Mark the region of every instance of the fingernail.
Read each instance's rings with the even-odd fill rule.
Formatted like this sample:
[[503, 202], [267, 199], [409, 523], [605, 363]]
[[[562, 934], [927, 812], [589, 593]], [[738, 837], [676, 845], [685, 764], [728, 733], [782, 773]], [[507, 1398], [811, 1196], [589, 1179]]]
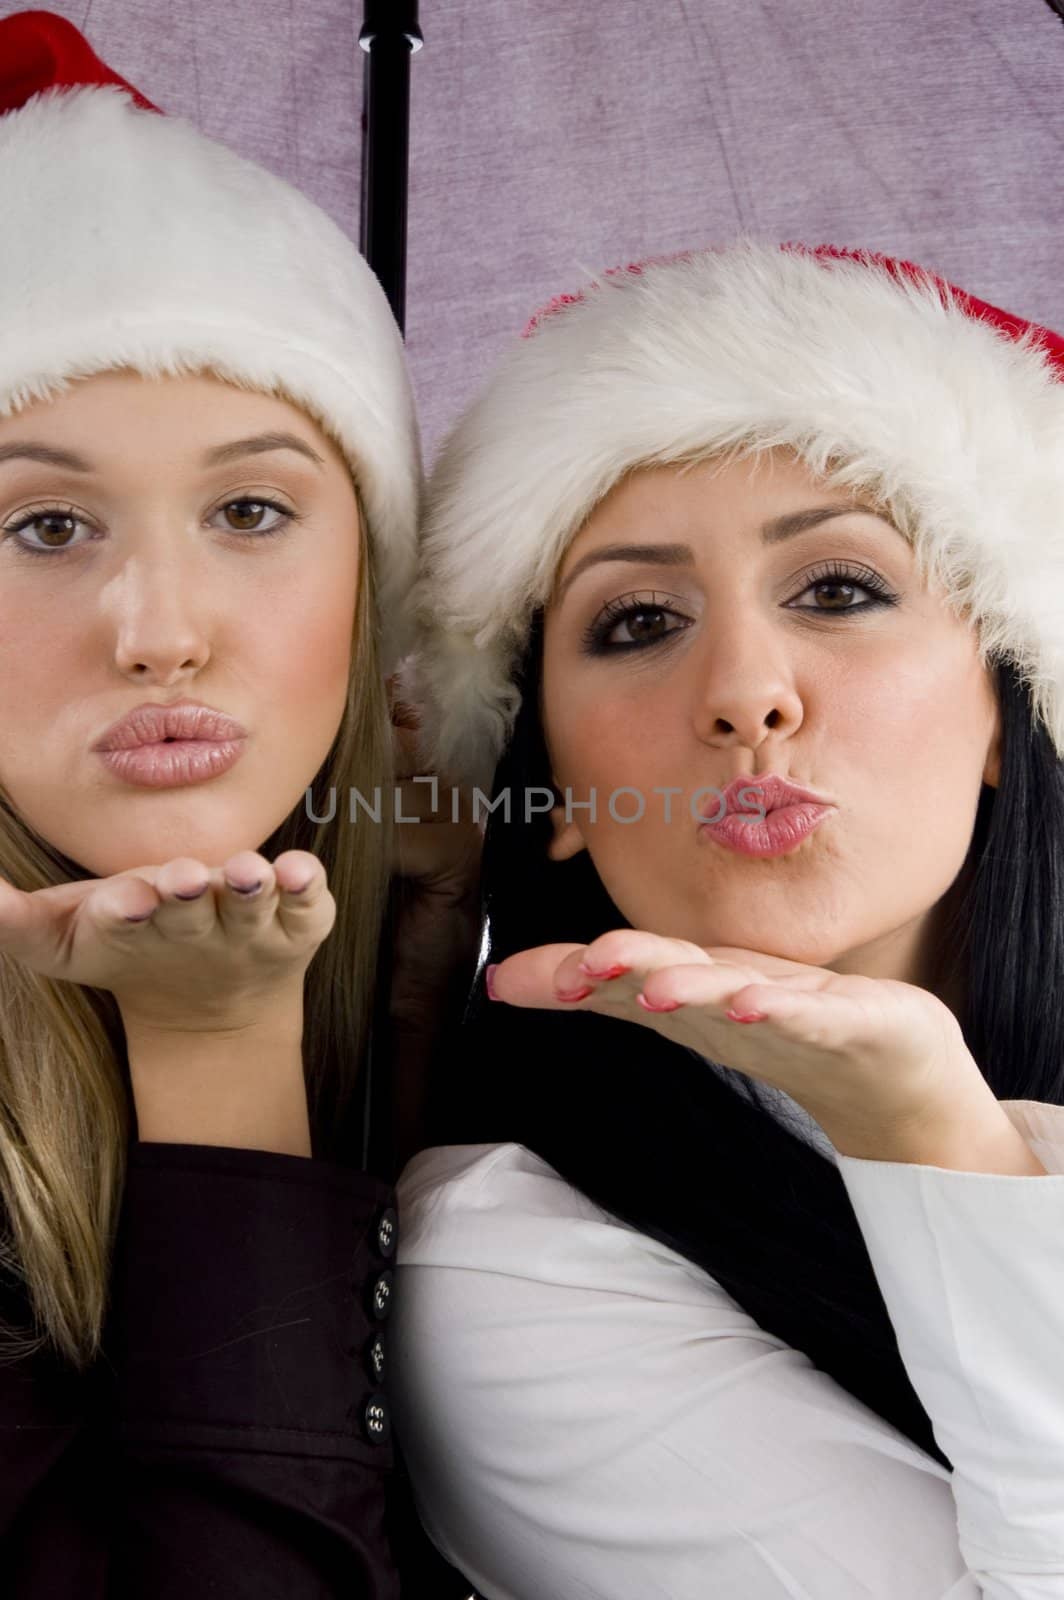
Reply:
[[667, 1001], [660, 1003], [655, 1003], [648, 1000], [643, 993], [639, 993], [636, 998], [641, 1007], [646, 1011], [660, 1013], [673, 1011], [682, 1007], [683, 1002], [673, 1001]]
[[485, 988], [489, 999], [494, 1000], [498, 999], [494, 986], [494, 973], [496, 972], [498, 964], [491, 964], [486, 967], [485, 974]]
[[296, 895], [304, 893], [309, 889], [314, 880], [309, 878], [304, 884], [284, 891], [286, 893]]
[[622, 964], [615, 964], [602, 969], [596, 969], [580, 961], [579, 970], [595, 980], [602, 981], [613, 979], [629, 972], [631, 968]]
[[125, 921], [132, 923], [139, 923], [149, 920], [153, 914], [152, 910], [145, 913], [133, 915], [125, 915]]
[[585, 986], [574, 990], [566, 992], [555, 991], [555, 999], [564, 1002], [573, 1002], [581, 1000], [593, 993], [593, 986]]
[[190, 901], [199, 898], [206, 892], [209, 885], [205, 883], [203, 886], [188, 893], [175, 892], [175, 898], [185, 901]]
[[766, 1020], [767, 1014], [755, 1011], [746, 1013], [741, 1013], [733, 1009], [729, 1009], [726, 1013], [728, 1018], [738, 1023], [751, 1023]]
[[241, 884], [235, 883], [227, 879], [227, 886], [235, 892], [244, 895], [251, 896], [259, 892], [263, 886], [263, 881], [259, 880], [251, 884]]

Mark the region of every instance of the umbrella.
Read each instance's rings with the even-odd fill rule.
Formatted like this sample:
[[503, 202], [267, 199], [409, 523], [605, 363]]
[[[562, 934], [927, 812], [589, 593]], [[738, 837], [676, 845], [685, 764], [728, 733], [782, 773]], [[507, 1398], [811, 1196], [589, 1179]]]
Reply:
[[[754, 0], [462, 0], [422, 0], [423, 51], [401, 45], [410, 74], [410, 167], [406, 337], [429, 459], [448, 424], [534, 308], [604, 266], [725, 239], [746, 228], [766, 238], [859, 245], [923, 262], [982, 298], [1050, 326], [1064, 327], [1064, 202], [1059, 198], [1064, 119], [1064, 0]], [[293, 180], [359, 239], [363, 93], [362, 6], [341, 0], [187, 0], [179, 7], [154, 7], [141, 0], [48, 0], [90, 35], [98, 51], [168, 113], [187, 115], [207, 132]], [[380, 0], [381, 22], [404, 9], [403, 0]], [[27, 0], [0, 0], [0, 17], [21, 9]]]
[[365, 68], [360, 247], [382, 283], [400, 328], [405, 326], [405, 308], [410, 58], [422, 46], [417, 0], [366, 0], [359, 42], [368, 57]]

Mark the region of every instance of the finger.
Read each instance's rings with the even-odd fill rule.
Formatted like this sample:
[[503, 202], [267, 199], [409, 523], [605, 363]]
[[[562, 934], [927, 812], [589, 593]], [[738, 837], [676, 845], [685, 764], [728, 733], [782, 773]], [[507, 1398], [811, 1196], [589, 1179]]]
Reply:
[[432, 824], [422, 828], [396, 831], [396, 848], [393, 870], [397, 876], [411, 880], [427, 889], [446, 891], [460, 885], [467, 885], [472, 891], [478, 877], [483, 838], [480, 830], [467, 825]]
[[486, 976], [486, 985], [490, 998], [519, 1006], [564, 1009], [555, 994], [555, 974], [561, 963], [571, 956], [579, 957], [587, 946], [571, 944], [555, 944], [538, 947], [516, 954], [491, 967]]
[[412, 771], [398, 777], [395, 803], [396, 837], [401, 846], [414, 838], [426, 824], [470, 826], [482, 832], [487, 818], [481, 805], [474, 816], [474, 791], [467, 786], [449, 783], [436, 775], [420, 772], [415, 764], [411, 764]]
[[420, 775], [415, 765], [410, 774], [399, 777], [395, 786], [397, 791], [395, 810], [398, 835], [414, 834], [430, 819], [448, 819], [451, 797], [438, 780], [434, 782], [420, 780], [430, 775]]
[[204, 938], [217, 926], [217, 916], [212, 887], [211, 869], [195, 858], [176, 858], [160, 866], [155, 878], [155, 889], [159, 902], [152, 918], [153, 927], [166, 939], [178, 942], [194, 941]]
[[334, 927], [336, 912], [335, 901], [328, 888], [327, 875], [321, 861], [309, 852], [289, 851], [278, 857], [274, 864], [278, 890], [277, 918], [283, 930], [294, 940], [308, 943], [321, 942]]
[[555, 978], [556, 994], [570, 1003], [587, 997], [591, 990], [603, 984], [615, 985], [634, 998], [645, 976], [657, 969], [682, 963], [713, 965], [702, 948], [688, 941], [670, 938], [634, 929], [616, 929], [599, 936], [580, 953], [566, 959], [560, 966]]
[[753, 967], [765, 977], [776, 978], [807, 976], [823, 973], [822, 969], [748, 948], [707, 946], [704, 951], [713, 961], [725, 962], [742, 967]]
[[773, 984], [752, 983], [735, 992], [729, 999], [729, 1019], [743, 1026], [753, 1022], [779, 1028], [795, 1041], [824, 1050], [845, 1050], [851, 1041], [862, 1036], [866, 1029], [866, 1021], [861, 1005], [847, 997], [825, 991], [818, 992]]
[[242, 851], [228, 858], [218, 873], [216, 908], [222, 927], [228, 933], [247, 933], [268, 923], [275, 913], [278, 895], [274, 869], [265, 857], [254, 851]]
[[83, 909], [93, 926], [110, 935], [123, 934], [129, 930], [150, 923], [160, 903], [160, 898], [152, 885], [137, 875], [126, 874], [101, 881], [86, 897]]

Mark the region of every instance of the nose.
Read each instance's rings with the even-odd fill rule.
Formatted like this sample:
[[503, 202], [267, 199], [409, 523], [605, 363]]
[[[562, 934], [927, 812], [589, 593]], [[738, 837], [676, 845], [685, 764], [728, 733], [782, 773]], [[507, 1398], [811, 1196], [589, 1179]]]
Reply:
[[210, 594], [206, 576], [193, 556], [170, 540], [164, 547], [159, 541], [130, 554], [102, 592], [102, 608], [110, 636], [115, 666], [122, 675], [140, 684], [169, 685], [201, 670], [210, 658], [209, 621]]
[[754, 604], [735, 600], [731, 603], [706, 609], [702, 639], [691, 657], [694, 668], [693, 724], [699, 740], [716, 748], [757, 747], [768, 737], [783, 738], [793, 734], [803, 721], [803, 702], [795, 684], [793, 654], [779, 630]]

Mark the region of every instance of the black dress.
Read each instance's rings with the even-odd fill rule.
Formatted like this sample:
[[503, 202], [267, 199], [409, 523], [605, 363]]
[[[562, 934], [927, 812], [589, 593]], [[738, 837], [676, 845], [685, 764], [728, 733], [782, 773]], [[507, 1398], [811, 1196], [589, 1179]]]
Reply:
[[[196, 1600], [212, 1596], [233, 1600], [398, 1600], [399, 1586], [386, 1497], [394, 1464], [386, 1397], [387, 1331], [397, 1224], [392, 1189], [376, 1178], [329, 1162], [268, 1152], [170, 1144], [133, 1144], [112, 1275], [111, 1307], [102, 1357], [83, 1375], [42, 1354], [0, 1366], [0, 1588], [5, 1600]], [[26, 1327], [23, 1292], [10, 1280], [0, 1288], [0, 1313], [6, 1323]]]

